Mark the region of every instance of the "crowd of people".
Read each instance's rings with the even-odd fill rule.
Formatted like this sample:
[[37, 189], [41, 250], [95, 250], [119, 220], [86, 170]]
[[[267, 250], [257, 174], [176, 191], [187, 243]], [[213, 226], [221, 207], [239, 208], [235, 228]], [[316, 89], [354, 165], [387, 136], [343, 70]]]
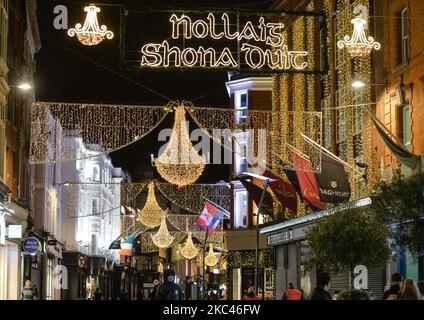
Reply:
[[[384, 292], [382, 300], [424, 300], [424, 281], [419, 281], [417, 284], [413, 279], [409, 278], [404, 279], [400, 273], [394, 273], [391, 277], [391, 281], [390, 288]], [[161, 284], [158, 279], [154, 279], [154, 287], [147, 298], [149, 300], [184, 300], [183, 292], [179, 285], [175, 283], [175, 271], [168, 269], [164, 271], [164, 280]], [[310, 300], [338, 300], [339, 291], [335, 291], [333, 295], [329, 294], [331, 278], [328, 273], [319, 273], [317, 277], [317, 285], [309, 297]], [[23, 286], [21, 300], [34, 300], [38, 299], [38, 292], [36, 287], [31, 282], [28, 278]], [[305, 300], [304, 293], [293, 285], [293, 283], [289, 283], [288, 287], [283, 296], [283, 300]], [[243, 295], [243, 300], [261, 300], [261, 297], [257, 294], [254, 286], [250, 285]], [[119, 295], [119, 300], [130, 300], [129, 295], [124, 288]], [[98, 287], [94, 293], [93, 300], [103, 300], [102, 293]], [[137, 289], [136, 300], [146, 300], [146, 298], [141, 289]], [[210, 299], [214, 301], [219, 299]]]

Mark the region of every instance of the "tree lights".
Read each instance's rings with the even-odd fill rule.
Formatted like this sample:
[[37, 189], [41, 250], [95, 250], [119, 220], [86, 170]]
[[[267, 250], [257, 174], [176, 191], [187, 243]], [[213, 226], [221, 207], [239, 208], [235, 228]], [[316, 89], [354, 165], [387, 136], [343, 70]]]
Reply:
[[366, 7], [362, 5], [357, 5], [352, 13], [356, 14], [360, 14], [355, 18], [350, 21], [354, 26], [354, 28], [352, 36], [346, 35], [343, 40], [340, 40], [337, 45], [339, 49], [346, 48], [352, 57], [364, 57], [369, 55], [372, 49], [378, 50], [381, 48], [381, 44], [379, 42], [375, 42], [372, 36], [367, 37], [365, 33], [365, 29], [367, 24], [368, 11]]
[[84, 10], [87, 14], [86, 19], [83, 26], [79, 23], [76, 24], [75, 27], [68, 30], [68, 34], [71, 38], [76, 35], [79, 41], [83, 44], [87, 46], [93, 46], [98, 44], [104, 40], [105, 38], [111, 40], [114, 36], [112, 31], [108, 30], [106, 25], [99, 26], [97, 17], [97, 13], [102, 10], [91, 3], [89, 6], [84, 8]]

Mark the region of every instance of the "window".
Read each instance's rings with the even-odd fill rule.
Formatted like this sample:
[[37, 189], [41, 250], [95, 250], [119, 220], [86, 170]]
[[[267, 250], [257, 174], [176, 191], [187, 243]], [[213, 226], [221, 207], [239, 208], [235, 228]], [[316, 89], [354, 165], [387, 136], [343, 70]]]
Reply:
[[99, 169], [97, 165], [96, 164], [93, 168], [93, 172], [92, 177], [93, 181], [100, 181], [100, 174]]
[[248, 95], [247, 91], [243, 91], [241, 92], [236, 92], [234, 97], [235, 99], [235, 104], [234, 106], [237, 111], [236, 115], [237, 121], [238, 123], [246, 121], [247, 117], [248, 101]]
[[409, 52], [408, 47], [409, 42], [408, 13], [408, 9], [405, 7], [402, 11], [397, 14], [396, 24], [397, 38], [397, 65], [408, 63], [408, 56]]
[[98, 199], [93, 199], [92, 202], [92, 213], [93, 215], [98, 214], [99, 211], [98, 206]]
[[234, 156], [234, 171], [236, 175], [240, 174], [242, 172], [246, 172], [248, 167], [247, 160], [247, 138], [245, 134], [239, 134], [235, 136], [235, 141], [234, 141], [236, 153], [235, 151]]
[[237, 229], [243, 229], [248, 227], [248, 195], [246, 190], [235, 190], [234, 197], [234, 228]]
[[403, 139], [403, 143], [406, 149], [410, 151], [411, 149], [411, 145], [410, 136], [411, 138], [410, 129], [410, 113], [409, 106], [404, 106], [402, 110], [402, 123]]

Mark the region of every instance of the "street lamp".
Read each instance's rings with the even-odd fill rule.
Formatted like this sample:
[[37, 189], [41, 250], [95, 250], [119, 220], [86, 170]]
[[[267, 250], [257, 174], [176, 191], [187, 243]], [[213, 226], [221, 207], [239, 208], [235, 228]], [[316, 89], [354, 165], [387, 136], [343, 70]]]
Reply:
[[33, 88], [31, 84], [27, 82], [23, 82], [17, 85], [9, 85], [9, 87], [13, 88], [17, 88], [24, 91], [27, 91]]

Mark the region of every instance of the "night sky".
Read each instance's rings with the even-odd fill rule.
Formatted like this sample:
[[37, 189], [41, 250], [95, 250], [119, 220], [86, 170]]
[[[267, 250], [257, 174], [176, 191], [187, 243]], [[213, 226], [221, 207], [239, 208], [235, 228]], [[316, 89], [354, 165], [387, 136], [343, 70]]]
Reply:
[[[120, 58], [119, 34], [120, 8], [116, 6], [106, 6], [101, 4], [123, 4], [130, 9], [145, 7], [173, 7], [177, 8], [210, 7], [233, 7], [238, 4], [245, 8], [266, 8], [271, 1], [198, 1], [181, 0], [177, 1], [145, 1], [141, 0], [123, 1], [90, 1], [99, 4], [102, 10], [99, 15], [99, 24], [106, 24], [110, 30], [114, 31], [115, 37], [111, 40], [105, 40], [97, 46], [89, 47], [81, 45], [75, 37], [71, 38], [67, 36], [67, 30], [56, 30], [53, 26], [53, 7], [62, 4], [67, 6], [69, 15], [69, 28], [74, 27], [77, 22], [83, 23], [86, 18], [82, 8], [90, 2], [77, 1], [63, 1], [43, 0], [38, 2], [38, 15], [42, 44], [42, 50], [36, 55], [37, 67], [35, 76], [36, 100], [43, 101], [99, 103], [154, 105], [163, 105], [171, 100], [195, 100], [195, 106], [210, 106], [229, 107], [229, 99], [225, 86], [227, 79], [227, 72], [205, 71], [150, 72], [145, 70], [136, 72], [120, 70]], [[135, 144], [112, 154], [114, 165], [124, 167], [138, 180], [143, 178], [144, 172], [152, 171], [150, 164], [150, 153], [156, 154], [160, 145], [157, 141], [157, 133], [165, 127], [172, 127], [173, 118], [168, 116], [163, 125]], [[215, 182], [222, 179], [228, 180], [229, 170], [228, 166], [208, 165], [199, 182]], [[130, 29], [126, 31], [126, 38], [144, 43], [151, 40], [151, 34]], [[169, 34], [169, 24], [164, 20], [157, 20], [166, 23], [164, 32]], [[157, 43], [166, 39], [160, 38]], [[158, 177], [154, 169], [154, 177]]]

